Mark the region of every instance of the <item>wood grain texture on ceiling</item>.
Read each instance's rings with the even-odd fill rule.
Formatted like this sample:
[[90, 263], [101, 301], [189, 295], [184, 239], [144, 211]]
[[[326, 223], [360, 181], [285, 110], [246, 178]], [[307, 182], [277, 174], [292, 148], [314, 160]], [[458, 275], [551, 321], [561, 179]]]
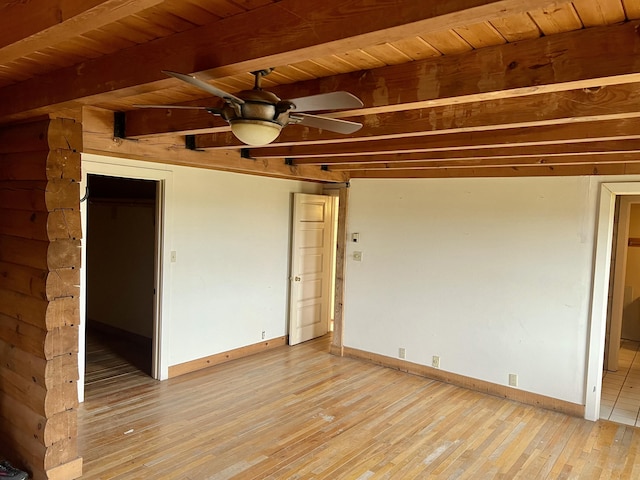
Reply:
[[[285, 164], [294, 178], [334, 181], [352, 178], [596, 174], [618, 174], [639, 172], [640, 68], [640, 0], [530, 0], [419, 2], [408, 0], [329, 0], [315, 3], [307, 0], [45, 0], [0, 2], [0, 125], [44, 115], [81, 117], [86, 108], [95, 109], [84, 126], [91, 151], [180, 163], [234, 171], [232, 159], [243, 165], [236, 171], [252, 171], [248, 162], [262, 161], [256, 173], [287, 177]], [[283, 99], [347, 89], [364, 100], [363, 109], [328, 113], [332, 116], [363, 122], [364, 128], [354, 135], [344, 136], [297, 125], [286, 126], [278, 140], [267, 147], [246, 149], [232, 136], [225, 121], [201, 111], [136, 108], [145, 104], [217, 106], [221, 100], [161, 73], [164, 69], [196, 74], [218, 88], [233, 93], [253, 87], [251, 71], [275, 66], [262, 85]], [[108, 117], [94, 112], [125, 111], [126, 139], [107, 146]], [[191, 136], [192, 152], [183, 152], [185, 134]], [[121, 146], [131, 139], [137, 146]]]

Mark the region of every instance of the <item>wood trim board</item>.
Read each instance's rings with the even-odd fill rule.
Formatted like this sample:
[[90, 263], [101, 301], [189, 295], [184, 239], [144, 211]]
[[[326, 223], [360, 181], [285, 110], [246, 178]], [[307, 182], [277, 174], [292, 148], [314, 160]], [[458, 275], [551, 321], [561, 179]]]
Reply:
[[168, 372], [169, 378], [175, 377], [230, 361], [248, 356], [264, 351], [283, 346], [288, 344], [288, 336], [285, 335], [253, 344], [231, 350], [208, 356], [175, 365], [169, 367]]
[[[343, 351], [345, 356], [370, 362], [383, 366], [394, 369], [476, 391], [496, 396], [526, 404], [559, 412], [572, 416], [583, 418], [585, 413], [585, 406], [504, 385], [497, 384], [445, 371], [428, 366], [418, 364], [395, 358], [344, 346]], [[336, 350], [332, 349], [332, 354]]]

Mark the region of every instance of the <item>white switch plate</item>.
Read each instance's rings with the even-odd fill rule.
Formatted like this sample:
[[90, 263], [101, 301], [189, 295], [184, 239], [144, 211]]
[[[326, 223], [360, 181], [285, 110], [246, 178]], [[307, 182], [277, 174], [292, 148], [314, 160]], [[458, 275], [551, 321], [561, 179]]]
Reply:
[[177, 256], [176, 251], [171, 251], [170, 258], [171, 263], [176, 262]]

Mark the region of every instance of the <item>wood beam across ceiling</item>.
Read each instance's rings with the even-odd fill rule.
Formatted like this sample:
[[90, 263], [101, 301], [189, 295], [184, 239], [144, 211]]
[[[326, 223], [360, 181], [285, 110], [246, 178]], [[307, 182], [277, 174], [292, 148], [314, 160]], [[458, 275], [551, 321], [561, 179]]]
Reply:
[[179, 165], [288, 179], [313, 181], [331, 183], [340, 183], [349, 180], [348, 173], [342, 172], [329, 172], [319, 166], [312, 165], [293, 166], [281, 159], [273, 160], [255, 160], [242, 157], [239, 151], [232, 150], [211, 152], [190, 150], [185, 147], [184, 137], [174, 136], [167, 136], [157, 139], [130, 140], [113, 137], [113, 112], [93, 107], [84, 107], [83, 112], [83, 152], [109, 156]]
[[[539, 94], [521, 98], [509, 98], [459, 104], [352, 118], [365, 124], [361, 130], [347, 137], [318, 130], [295, 126], [284, 129], [279, 138], [270, 148], [303, 145], [328, 144], [400, 138], [405, 137], [409, 143], [413, 137], [428, 135], [494, 130], [522, 127], [530, 127], [634, 118], [640, 117], [640, 83], [615, 85], [594, 89], [582, 89], [570, 91]], [[244, 148], [230, 133], [211, 134], [201, 134], [196, 137], [196, 147], [203, 149], [228, 148]]]
[[0, 6], [0, 64], [4, 64], [28, 55], [103, 26], [117, 21], [163, 2], [165, 0], [57, 0], [48, 2], [16, 1]]
[[[3, 106], [4, 121], [18, 119], [25, 115], [41, 114], [51, 109], [73, 107], [76, 102], [98, 101], [147, 92], [175, 84], [175, 79], [166, 79], [161, 70], [166, 69], [190, 73], [200, 72], [205, 79], [244, 73], [274, 65], [285, 65], [331, 54], [336, 51], [353, 49], [400, 39], [428, 31], [439, 31], [567, 2], [543, 0], [461, 0], [454, 2], [416, 2], [412, 0], [399, 0], [392, 2], [377, 2], [361, 9], [347, 9], [343, 0], [329, 0], [311, 3], [301, 0], [284, 0], [248, 12], [91, 60], [0, 89], [0, 102]], [[274, 18], [278, 22], [264, 22], [264, 18]], [[40, 95], [31, 95], [36, 90]]]
[[327, 165], [332, 171], [368, 168], [376, 168], [380, 166], [389, 166], [386, 168], [411, 168], [416, 165], [426, 165], [432, 162], [449, 162], [453, 164], [462, 161], [481, 161], [488, 164], [493, 161], [506, 163], [515, 159], [521, 159], [543, 163], [551, 162], [554, 158], [562, 157], [567, 158], [574, 157], [578, 160], [593, 155], [618, 157], [625, 155], [640, 152], [640, 139], [631, 139], [554, 144], [507, 146], [453, 150], [442, 150], [421, 152], [351, 156], [325, 157], [315, 158], [302, 158], [293, 160], [296, 165]]
[[[403, 154], [409, 152], [427, 152], [476, 148], [484, 149], [511, 143], [515, 132], [525, 132], [529, 129], [536, 128], [530, 132], [542, 132], [544, 136], [538, 140], [542, 145], [547, 143], [557, 145], [566, 142], [570, 143], [586, 141], [593, 142], [617, 138], [624, 140], [635, 138], [639, 133], [636, 128], [623, 126], [620, 132], [632, 132], [627, 135], [617, 133], [611, 120], [638, 119], [640, 113], [627, 116], [620, 116], [564, 118], [556, 120], [508, 124], [469, 126], [463, 123], [461, 127], [444, 128], [440, 130], [416, 130], [410, 129], [404, 134], [384, 135], [340, 141], [310, 142], [305, 141], [305, 132], [299, 131], [299, 141], [258, 147], [245, 146], [235, 149], [249, 151], [256, 158], [280, 158], [284, 157], [295, 159], [295, 164], [324, 164], [345, 163], [344, 157], [361, 156], [370, 158], [379, 156], [383, 159], [390, 154]], [[234, 150], [227, 148], [212, 148], [212, 144], [208, 143], [209, 135], [195, 137], [195, 148], [199, 150], [220, 151]], [[525, 134], [517, 136], [523, 140], [515, 140], [514, 145], [519, 146], [536, 140]], [[603, 130], [599, 130], [599, 122], [606, 122]], [[547, 139], [546, 132], [551, 130], [555, 132]], [[389, 133], [383, 127], [379, 127], [382, 133]], [[548, 131], [540, 127], [555, 127]], [[291, 127], [294, 131], [303, 127]]]
[[374, 170], [353, 171], [350, 178], [448, 178], [471, 177], [516, 177], [549, 176], [618, 175], [635, 175], [640, 173], [640, 165], [632, 163], [571, 165], [549, 166], [544, 165], [538, 166], [514, 166], [483, 168], [472, 167], [463, 169], [447, 167], [432, 169], [404, 170], [399, 169], [390, 171]]
[[[430, 109], [463, 103], [515, 99], [531, 95], [549, 94], [640, 82], [640, 61], [636, 52], [640, 50], [640, 37], [637, 33], [640, 23], [636, 21], [614, 26], [588, 29], [476, 50], [462, 54], [444, 56], [280, 86], [269, 90], [283, 98], [293, 98], [338, 90], [354, 92], [364, 101], [364, 108], [354, 111], [335, 112], [330, 115], [339, 119], [356, 115], [376, 115], [408, 110]], [[202, 112], [154, 110], [127, 111], [127, 136], [134, 137], [172, 133], [193, 133], [200, 129], [210, 132], [223, 132], [201, 143], [204, 149], [212, 146], [231, 147], [240, 145], [232, 135], [223, 133], [228, 129], [223, 122], [208, 117]], [[340, 139], [337, 135], [310, 132], [305, 135], [307, 141]], [[220, 100], [214, 97], [187, 103], [191, 105], [219, 106]], [[634, 87], [619, 91], [620, 97], [635, 95]], [[284, 131], [279, 142], [295, 141]], [[562, 100], [562, 96], [549, 97], [553, 102]], [[567, 106], [571, 99], [566, 99], [565, 112], [572, 111]], [[586, 92], [584, 97], [596, 98], [591, 92]], [[358, 136], [368, 136], [366, 127]], [[580, 92], [570, 94], [579, 98]], [[577, 100], [573, 106], [581, 107]]]
[[580, 155], [576, 154], [521, 155], [515, 154], [499, 157], [490, 156], [471, 158], [461, 157], [457, 159], [416, 161], [412, 162], [366, 163], [367, 162], [331, 165], [330, 170], [335, 172], [342, 171], [352, 173], [356, 171], [364, 170], [371, 171], [378, 170], [382, 171], [397, 170], [423, 170], [447, 168], [452, 169], [536, 166], [591, 165], [633, 163], [640, 163], [640, 150], [633, 151], [592, 153]]
[[425, 134], [408, 139], [402, 138], [331, 144], [250, 148], [250, 157], [260, 159], [289, 158], [296, 162], [304, 158], [326, 158], [419, 152], [454, 151], [484, 148], [529, 146], [534, 145], [556, 145], [613, 140], [634, 140], [640, 138], [640, 117], [621, 120], [611, 120], [595, 122], [571, 123], [560, 125], [548, 125], [533, 127], [523, 127], [475, 132]]

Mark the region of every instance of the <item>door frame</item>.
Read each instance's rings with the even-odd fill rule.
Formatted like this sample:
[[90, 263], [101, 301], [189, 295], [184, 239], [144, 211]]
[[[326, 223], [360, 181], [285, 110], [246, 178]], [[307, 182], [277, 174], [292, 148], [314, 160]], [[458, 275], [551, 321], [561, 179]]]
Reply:
[[[170, 308], [170, 277], [171, 269], [167, 268], [171, 257], [170, 247], [171, 243], [169, 238], [172, 200], [172, 171], [133, 166], [130, 162], [122, 159], [91, 154], [82, 154], [82, 178], [80, 188], [81, 196], [85, 195], [88, 175], [99, 175], [156, 181], [158, 186], [156, 196], [156, 228], [154, 285], [155, 289], [152, 350], [152, 377], [158, 380], [168, 379], [168, 337], [162, 333], [167, 330]], [[78, 357], [79, 378], [78, 383], [78, 395], [80, 403], [84, 401], [84, 394], [86, 315], [86, 267], [87, 203], [82, 201], [80, 207], [83, 239], [82, 244], [80, 284], [80, 315]]]
[[596, 229], [593, 283], [588, 345], [587, 368], [585, 387], [585, 418], [594, 421], [599, 420], [603, 372], [608, 307], [609, 285], [611, 270], [616, 197], [623, 195], [640, 195], [640, 182], [620, 182], [618, 183], [602, 183], [600, 189], [600, 198], [598, 206]]
[[[612, 256], [613, 280], [610, 295], [610, 312], [608, 318], [607, 330], [608, 340], [605, 344], [605, 369], [611, 371], [617, 371], [619, 362], [619, 353], [622, 334], [625, 281], [627, 266], [629, 231], [632, 205], [640, 204], [640, 197], [633, 195], [621, 195], [620, 199], [616, 223], [614, 227], [614, 235], [615, 243], [612, 247]], [[615, 344], [617, 348], [610, 348]]]
[[334, 211], [336, 232], [335, 237], [334, 279], [333, 296], [333, 329], [331, 349], [331, 353], [338, 356], [344, 356], [344, 295], [346, 259], [347, 231], [347, 216], [350, 182], [342, 183], [326, 184], [323, 189], [323, 194], [335, 197]]
[[327, 333], [331, 330], [329, 325], [334, 317], [333, 307], [335, 299], [336, 251], [336, 237], [337, 233], [336, 216], [336, 205], [338, 201], [337, 197], [323, 193], [313, 193], [293, 192], [291, 198], [292, 204], [290, 238], [289, 271], [288, 313], [287, 318], [288, 345], [294, 345], [302, 342], [296, 339], [292, 344], [293, 338], [293, 321], [297, 306], [295, 293], [300, 286], [296, 279], [299, 273], [294, 271], [297, 255], [296, 226], [296, 214], [297, 204], [296, 199], [302, 196], [309, 197], [322, 197], [326, 199], [324, 213], [329, 212], [328, 227], [324, 233], [323, 252], [328, 252], [328, 258], [323, 259], [323, 272], [328, 275], [326, 288], [322, 288], [323, 294], [329, 297], [322, 300], [325, 305], [324, 312]]

